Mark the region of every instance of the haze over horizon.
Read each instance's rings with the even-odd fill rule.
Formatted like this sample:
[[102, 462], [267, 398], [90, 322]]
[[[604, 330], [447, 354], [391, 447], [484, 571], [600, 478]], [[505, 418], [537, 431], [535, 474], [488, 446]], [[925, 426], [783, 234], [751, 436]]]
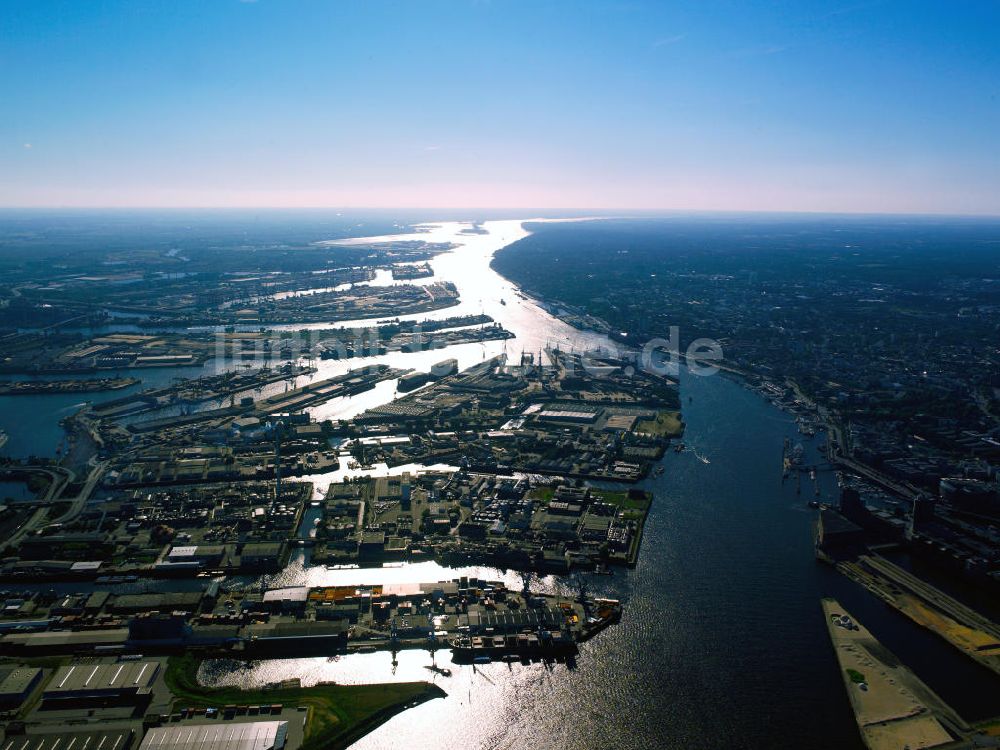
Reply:
[[259, 1], [44, 3], [10, 0], [0, 10], [0, 64], [10, 73], [0, 80], [0, 207], [410, 208], [563, 211], [587, 206], [601, 212], [689, 210], [971, 214], [1000, 215], [1000, 44], [1000, 4], [993, 2], [706, 2], [685, 6], [649, 2], [431, 2], [416, 4]]

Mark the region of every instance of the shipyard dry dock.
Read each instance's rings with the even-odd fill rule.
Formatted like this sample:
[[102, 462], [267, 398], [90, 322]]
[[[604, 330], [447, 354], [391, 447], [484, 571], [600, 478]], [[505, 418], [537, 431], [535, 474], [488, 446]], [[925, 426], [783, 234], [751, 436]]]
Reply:
[[866, 746], [872, 750], [914, 750], [944, 746], [965, 747], [963, 740], [971, 730], [956, 713], [845, 610], [835, 599], [823, 599], [822, 605], [830, 635], [860, 732]]

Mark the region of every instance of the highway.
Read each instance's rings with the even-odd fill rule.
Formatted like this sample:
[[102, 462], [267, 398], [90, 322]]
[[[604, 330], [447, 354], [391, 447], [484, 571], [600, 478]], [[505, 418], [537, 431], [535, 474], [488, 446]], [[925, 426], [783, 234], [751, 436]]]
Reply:
[[[107, 465], [104, 461], [95, 465], [90, 472], [85, 483], [76, 497], [71, 499], [60, 499], [60, 495], [64, 488], [75, 480], [75, 474], [70, 470], [60, 467], [18, 467], [20, 470], [46, 474], [52, 478], [49, 488], [43, 496], [36, 501], [38, 507], [32, 515], [6, 542], [8, 547], [16, 546], [25, 536], [50, 523], [67, 523], [78, 517], [102, 477]], [[55, 519], [48, 519], [49, 507], [57, 501], [69, 502], [70, 506], [65, 513]]]
[[27, 466], [16, 466], [18, 472], [42, 474], [49, 478], [49, 485], [44, 495], [37, 499], [37, 508], [30, 518], [6, 541], [7, 547], [15, 547], [25, 535], [32, 532], [43, 524], [47, 517], [50, 504], [60, 495], [63, 489], [75, 479], [75, 474], [70, 470], [57, 466]]
[[51, 523], [66, 523], [75, 519], [82, 511], [87, 501], [95, 488], [102, 477], [107, 466], [107, 462], [99, 462], [92, 469], [79, 494], [70, 501], [70, 508], [61, 516], [51, 521]]

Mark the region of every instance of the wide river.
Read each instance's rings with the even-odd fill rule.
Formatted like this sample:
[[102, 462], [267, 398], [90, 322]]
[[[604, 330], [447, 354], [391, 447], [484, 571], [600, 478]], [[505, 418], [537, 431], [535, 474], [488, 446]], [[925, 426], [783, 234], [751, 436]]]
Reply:
[[[356, 748], [674, 748], [861, 748], [860, 742], [822, 616], [820, 597], [834, 595], [968, 720], [1000, 714], [999, 681], [813, 558], [811, 528], [814, 512], [805, 505], [813, 493], [781, 481], [781, 449], [786, 436], [798, 440], [792, 418], [731, 379], [680, 374], [688, 452], [666, 454], [663, 474], [644, 483], [655, 495], [637, 568], [586, 578], [589, 593], [623, 600], [623, 620], [583, 646], [575, 670], [563, 666], [493, 664], [476, 667], [451, 665], [453, 677], [439, 677], [427, 669], [432, 657], [424, 651], [402, 651], [395, 666], [389, 653], [255, 662], [248, 665], [217, 662], [204, 668], [201, 678], [209, 683], [255, 685], [295, 676], [308, 685], [324, 679], [348, 683], [436, 679], [449, 695], [403, 712], [358, 742]], [[432, 261], [436, 279], [455, 281], [463, 298], [460, 307], [411, 317], [418, 319], [484, 311], [517, 335], [515, 340], [366, 359], [420, 369], [451, 355], [465, 367], [504, 350], [515, 356], [555, 343], [576, 349], [609, 344], [602, 337], [577, 331], [516, 294], [516, 288], [488, 268], [494, 251], [527, 235], [520, 221], [486, 222], [487, 234], [462, 234], [463, 224], [433, 226], [419, 238], [462, 244]], [[473, 572], [519, 585], [517, 576], [487, 569], [449, 570], [431, 563], [378, 569], [329, 570], [310, 566], [302, 555], [283, 572], [262, 582], [271, 585], [431, 581]], [[315, 409], [318, 418], [348, 416], [394, 397], [390, 386]], [[824, 500], [836, 496], [834, 474], [820, 471], [819, 480]], [[535, 581], [537, 588], [570, 590], [570, 582], [550, 577]], [[811, 461], [819, 463], [818, 437], [804, 442]], [[321, 376], [343, 371], [345, 362], [323, 362]], [[437, 665], [449, 664], [447, 650], [437, 653]], [[321, 489], [335, 477], [311, 477]]]

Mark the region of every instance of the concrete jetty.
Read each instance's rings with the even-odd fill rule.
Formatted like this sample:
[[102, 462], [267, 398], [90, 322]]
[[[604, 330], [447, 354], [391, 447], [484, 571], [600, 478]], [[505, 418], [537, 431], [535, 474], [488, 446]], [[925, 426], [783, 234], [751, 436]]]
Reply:
[[970, 730], [967, 724], [939, 697], [856, 620], [835, 599], [823, 599], [822, 606], [829, 632], [848, 694], [863, 741], [870, 750], [888, 750], [932, 748], [954, 743], [959, 746]]

